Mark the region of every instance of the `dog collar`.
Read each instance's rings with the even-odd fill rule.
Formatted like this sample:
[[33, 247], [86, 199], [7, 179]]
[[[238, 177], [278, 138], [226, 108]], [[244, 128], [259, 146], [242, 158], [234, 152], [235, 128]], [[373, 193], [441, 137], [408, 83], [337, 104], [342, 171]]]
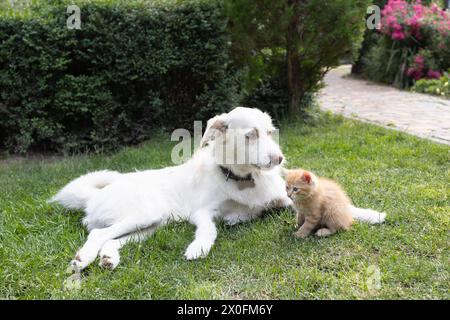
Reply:
[[229, 169], [222, 166], [219, 166], [220, 169], [225, 176], [227, 181], [230, 179], [239, 182], [249, 181], [254, 182], [254, 180], [251, 174], [251, 173], [244, 177], [239, 176], [235, 174]]

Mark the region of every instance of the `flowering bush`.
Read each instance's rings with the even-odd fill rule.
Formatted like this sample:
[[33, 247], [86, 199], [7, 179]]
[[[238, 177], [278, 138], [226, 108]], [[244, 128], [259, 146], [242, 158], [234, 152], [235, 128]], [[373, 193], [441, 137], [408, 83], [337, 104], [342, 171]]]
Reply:
[[443, 75], [443, 70], [447, 70], [450, 66], [450, 12], [445, 11], [433, 2], [428, 6], [423, 4], [421, 0], [413, 0], [409, 2], [404, 0], [388, 0], [382, 11], [382, 18], [379, 30], [381, 35], [376, 48], [372, 48], [367, 57], [372, 60], [375, 66], [369, 66], [371, 61], [366, 62], [368, 75], [370, 76], [375, 73], [374, 79], [390, 83], [403, 88], [410, 86], [412, 82], [422, 79], [438, 79]]
[[409, 67], [407, 71], [407, 76], [417, 81], [418, 80], [426, 78], [427, 79], [439, 79], [441, 76], [441, 72], [437, 70], [438, 68], [437, 64], [430, 50], [421, 50], [417, 55], [413, 57]]
[[382, 12], [381, 32], [389, 36], [395, 41], [405, 41], [416, 42], [417, 44], [426, 39], [425, 35], [430, 35], [434, 36], [438, 35], [444, 38], [450, 36], [450, 15], [434, 3], [429, 7], [422, 5], [421, 0], [417, 0], [411, 3], [409, 3], [404, 0], [389, 0]]

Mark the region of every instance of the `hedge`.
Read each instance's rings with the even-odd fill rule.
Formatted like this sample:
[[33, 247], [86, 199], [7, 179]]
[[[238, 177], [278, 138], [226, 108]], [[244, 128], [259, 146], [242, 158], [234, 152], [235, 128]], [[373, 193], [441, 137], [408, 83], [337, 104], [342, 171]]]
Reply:
[[75, 152], [90, 150], [112, 150], [124, 144], [137, 143], [149, 137], [155, 129], [193, 128], [193, 120], [206, 118], [229, 109], [233, 105], [234, 89], [234, 72], [230, 69], [229, 42], [226, 31], [226, 21], [219, 1], [184, 1], [175, 5], [167, 1], [157, 4], [139, 1], [111, 1], [95, 2], [87, 1], [80, 4], [82, 25], [80, 30], [70, 30], [66, 27], [67, 7], [61, 3], [38, 7], [38, 13], [26, 18], [0, 17], [0, 147], [12, 152], [42, 151]]

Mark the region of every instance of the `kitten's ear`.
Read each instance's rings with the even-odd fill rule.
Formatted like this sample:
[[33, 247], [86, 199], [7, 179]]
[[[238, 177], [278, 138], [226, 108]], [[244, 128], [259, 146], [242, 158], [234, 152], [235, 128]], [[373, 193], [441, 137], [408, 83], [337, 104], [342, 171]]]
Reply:
[[312, 180], [312, 176], [311, 173], [310, 173], [306, 171], [304, 171], [302, 175], [302, 180], [308, 183], [309, 184], [311, 184]]

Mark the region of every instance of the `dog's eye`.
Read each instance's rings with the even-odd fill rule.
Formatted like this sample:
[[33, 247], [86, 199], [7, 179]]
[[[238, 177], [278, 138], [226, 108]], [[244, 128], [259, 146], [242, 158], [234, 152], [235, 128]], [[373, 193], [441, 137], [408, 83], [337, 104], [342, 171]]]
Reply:
[[273, 132], [274, 131], [269, 130], [268, 132], [267, 130], [267, 135], [271, 136]]

